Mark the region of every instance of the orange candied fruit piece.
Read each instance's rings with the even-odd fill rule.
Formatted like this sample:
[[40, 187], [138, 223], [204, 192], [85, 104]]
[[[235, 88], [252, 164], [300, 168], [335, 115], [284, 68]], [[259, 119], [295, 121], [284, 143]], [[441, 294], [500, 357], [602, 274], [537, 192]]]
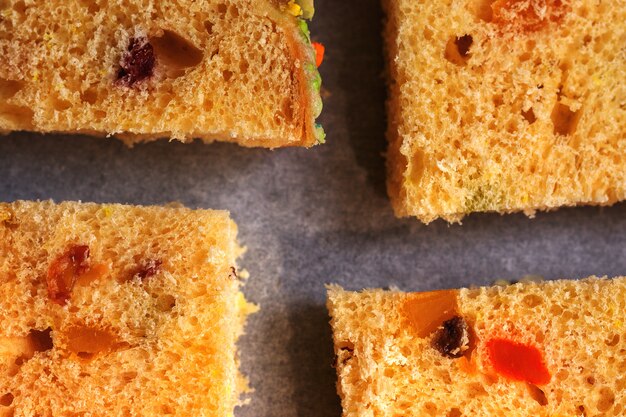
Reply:
[[120, 343], [116, 335], [109, 330], [86, 326], [87, 325], [76, 325], [68, 329], [64, 332], [63, 337], [66, 341], [68, 351], [83, 359], [90, 359], [101, 353], [109, 353], [123, 346], [123, 343]]
[[559, 22], [565, 14], [566, 10], [566, 6], [562, 0], [497, 0], [491, 4], [493, 15], [493, 22], [501, 26], [507, 26], [516, 27], [525, 32], [531, 32], [539, 30], [546, 26], [550, 21]]
[[442, 324], [458, 315], [458, 291], [454, 290], [444, 290], [424, 293], [414, 293], [408, 295], [402, 306], [402, 313], [409, 326], [417, 336], [423, 338], [428, 336], [434, 332]]

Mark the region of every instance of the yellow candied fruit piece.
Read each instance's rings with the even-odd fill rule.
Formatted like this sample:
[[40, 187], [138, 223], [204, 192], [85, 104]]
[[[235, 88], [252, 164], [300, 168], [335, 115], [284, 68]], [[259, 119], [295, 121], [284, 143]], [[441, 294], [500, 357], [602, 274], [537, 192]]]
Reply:
[[593, 75], [592, 78], [593, 84], [596, 86], [601, 86], [603, 83], [601, 79], [596, 75]]
[[259, 311], [259, 307], [256, 305], [247, 301], [243, 293], [239, 292], [237, 295], [237, 300], [236, 300], [238, 308], [242, 313], [246, 315], [255, 313]]
[[2, 223], [11, 219], [11, 215], [8, 211], [4, 211], [0, 210], [0, 223]]
[[113, 209], [109, 206], [104, 206], [102, 209], [102, 211], [105, 217], [110, 217], [112, 215], [113, 211]]
[[290, 0], [288, 4], [287, 5], [287, 11], [294, 16], [297, 17], [301, 16], [303, 13], [302, 8], [294, 1], [296, 0]]
[[614, 323], [614, 324], [616, 328], [621, 329], [623, 326], [623, 322], [619, 320], [616, 320]]

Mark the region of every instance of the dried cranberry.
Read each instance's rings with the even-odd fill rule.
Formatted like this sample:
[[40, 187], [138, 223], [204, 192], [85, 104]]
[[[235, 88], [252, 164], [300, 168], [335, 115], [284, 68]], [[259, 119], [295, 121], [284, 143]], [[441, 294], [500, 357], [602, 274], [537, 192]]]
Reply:
[[132, 276], [133, 278], [136, 277], [142, 281], [155, 275], [159, 272], [162, 262], [161, 260], [149, 259], [143, 265], [139, 266], [133, 271]]
[[149, 39], [143, 38], [131, 38], [126, 52], [120, 62], [120, 67], [117, 74], [117, 83], [131, 87], [137, 83], [153, 76], [156, 60], [153, 46], [147, 41]]
[[452, 358], [459, 358], [463, 356], [465, 352], [469, 347], [469, 328], [463, 317], [456, 316], [444, 322], [442, 327], [435, 334], [433, 340], [433, 346], [444, 356]]
[[46, 279], [47, 283], [48, 297], [54, 302], [61, 305], [65, 305], [70, 296], [77, 279], [89, 269], [89, 261], [90, 251], [88, 246], [84, 245], [73, 245], [64, 253], [55, 259], [49, 266]]

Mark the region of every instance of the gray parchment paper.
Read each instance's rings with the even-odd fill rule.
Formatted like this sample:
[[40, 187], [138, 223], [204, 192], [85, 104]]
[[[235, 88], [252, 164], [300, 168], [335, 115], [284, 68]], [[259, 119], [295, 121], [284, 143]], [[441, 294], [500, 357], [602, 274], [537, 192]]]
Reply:
[[521, 215], [471, 215], [462, 226], [438, 222], [426, 227], [411, 219], [395, 220], [385, 193], [384, 178], [385, 125], [381, 11], [377, 0], [347, 1], [317, 0], [317, 17], [311, 26], [313, 37], [327, 44], [327, 58], [321, 70], [328, 96], [321, 120], [328, 133], [328, 144], [311, 149], [251, 150], [225, 144], [204, 145], [157, 142], [128, 149], [113, 139], [17, 133], [0, 138], [0, 200], [43, 199], [154, 204], [179, 201], [191, 207], [229, 209], [240, 227], [240, 240], [249, 250], [240, 263], [252, 274], [244, 292], [263, 309], [251, 319], [241, 345], [242, 367], [256, 389], [250, 406], [237, 410], [238, 417], [340, 417], [339, 401], [335, 393], [332, 347], [325, 302], [325, 283], [334, 282], [351, 289], [396, 286], [406, 290], [426, 290], [492, 283], [497, 278], [515, 279], [529, 272], [551, 278], [626, 274], [626, 218], [623, 204], [608, 208], [575, 208], [540, 214], [533, 221]]

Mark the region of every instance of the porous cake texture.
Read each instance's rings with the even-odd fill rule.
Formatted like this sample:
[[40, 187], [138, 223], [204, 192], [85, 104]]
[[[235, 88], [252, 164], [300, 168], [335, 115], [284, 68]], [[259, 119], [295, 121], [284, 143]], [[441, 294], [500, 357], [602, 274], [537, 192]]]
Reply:
[[255, 309], [243, 299], [236, 273], [236, 259], [241, 252], [236, 240], [237, 229], [227, 212], [174, 208], [41, 202], [0, 203], [0, 416], [77, 416], [100, 415], [125, 416], [193, 416], [230, 417], [248, 385], [237, 369], [236, 340], [242, 332], [246, 315]]
[[0, 0], [0, 133], [19, 130], [115, 135], [129, 144], [164, 137], [188, 141], [198, 137], [207, 142], [215, 140], [236, 142], [245, 146], [281, 147], [286, 146], [310, 146], [324, 140], [323, 130], [314, 123], [322, 107], [319, 91], [321, 82], [316, 65], [316, 56], [304, 18], [312, 18], [313, 1], [277, 0], [45, 0]]
[[329, 287], [328, 301], [335, 348], [338, 385], [345, 417], [419, 416], [454, 417], [528, 417], [620, 417], [626, 413], [626, 278], [606, 279], [592, 277], [581, 281], [559, 281], [420, 293], [404, 293], [396, 291], [368, 290], [359, 293], [345, 291], [336, 286]]
[[537, 211], [582, 204], [609, 205], [626, 197], [626, 64], [626, 2], [619, 0], [469, 0], [447, 1], [382, 0], [387, 13], [386, 38], [389, 83], [388, 190], [397, 216], [416, 216], [426, 224], [438, 218], [456, 222], [470, 212], [507, 212], [522, 211], [531, 216]]

